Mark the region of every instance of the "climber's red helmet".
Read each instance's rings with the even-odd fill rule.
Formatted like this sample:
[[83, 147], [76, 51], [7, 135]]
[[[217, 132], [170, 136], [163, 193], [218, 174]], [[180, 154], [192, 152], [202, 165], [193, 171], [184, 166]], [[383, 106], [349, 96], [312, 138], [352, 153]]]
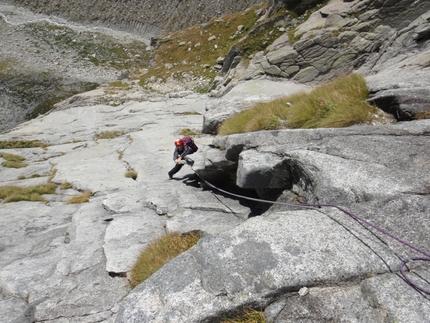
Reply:
[[178, 147], [183, 145], [183, 140], [181, 139], [176, 139], [175, 142], [175, 146]]

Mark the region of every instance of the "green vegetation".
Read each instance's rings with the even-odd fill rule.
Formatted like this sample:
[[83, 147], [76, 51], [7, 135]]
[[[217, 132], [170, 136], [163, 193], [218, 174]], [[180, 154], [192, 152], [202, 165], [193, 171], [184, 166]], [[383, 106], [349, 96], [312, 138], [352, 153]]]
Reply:
[[60, 186], [60, 189], [63, 190], [69, 189], [73, 187], [72, 186], [70, 183], [66, 182], [64, 184], [63, 182]]
[[265, 24], [258, 27], [251, 33], [242, 41], [237, 44], [237, 47], [240, 53], [240, 55], [247, 59], [249, 58], [249, 56], [263, 50], [275, 40], [279, 37], [285, 32], [279, 28], [275, 28], [269, 24]]
[[20, 68], [20, 64], [16, 59], [12, 59], [8, 58], [9, 59], [1, 58], [0, 56], [0, 79], [4, 82], [10, 81]]
[[[173, 33], [165, 35], [161, 38], [153, 53], [155, 65], [148, 70], [148, 72], [141, 77], [140, 85], [144, 87], [152, 82], [152, 76], [164, 80], [169, 77], [173, 77], [179, 79], [185, 74], [196, 76], [202, 76], [210, 80], [214, 78], [217, 72], [210, 67], [214, 65], [218, 57], [225, 56], [233, 45], [237, 43], [239, 39], [248, 34], [253, 28], [259, 17], [256, 13], [256, 9], [265, 7], [267, 3], [259, 6], [255, 6], [248, 10], [243, 12], [229, 14], [219, 18], [214, 18], [204, 25], [199, 25]], [[208, 91], [209, 88], [203, 86], [198, 88], [200, 92]]]
[[131, 85], [130, 84], [119, 81], [113, 81], [108, 84], [105, 90], [105, 93], [108, 94], [115, 94], [119, 92], [120, 91], [125, 91], [131, 89]]
[[87, 192], [84, 192], [80, 195], [72, 197], [65, 203], [67, 204], [77, 204], [89, 202], [89, 198], [94, 194], [90, 191], [85, 191]]
[[99, 133], [94, 136], [94, 140], [105, 139], [113, 139], [121, 136], [125, 133], [122, 131], [105, 131], [100, 133]]
[[183, 136], [188, 136], [190, 137], [199, 135], [200, 134], [188, 128], [184, 128], [178, 133]]
[[0, 151], [0, 157], [6, 160], [0, 164], [4, 167], [13, 168], [22, 168], [28, 166], [28, 164], [22, 162], [26, 159], [24, 157], [17, 155], [5, 153], [1, 153]]
[[43, 196], [43, 194], [54, 194], [56, 191], [56, 185], [51, 183], [40, 185], [24, 188], [16, 186], [6, 186], [0, 187], [0, 199], [3, 199], [2, 203], [16, 202], [21, 201], [37, 201], [48, 202]]
[[174, 113], [177, 115], [200, 115], [202, 114], [196, 111], [188, 111], [184, 112]]
[[264, 313], [259, 311], [253, 310], [248, 310], [250, 311], [245, 311], [245, 312], [242, 316], [238, 316], [232, 319], [226, 319], [221, 321], [221, 323], [266, 323], [265, 316], [264, 318]]
[[355, 124], [370, 123], [378, 112], [377, 108], [368, 104], [366, 100], [368, 96], [368, 90], [366, 86], [364, 78], [353, 73], [352, 75], [341, 77], [329, 83], [324, 84], [316, 88], [311, 93], [300, 93], [268, 102], [256, 104], [253, 108], [243, 111], [237, 114], [223, 123], [219, 130], [219, 134], [224, 135], [262, 130], [271, 130], [285, 128], [314, 128], [347, 127]]
[[192, 232], [181, 234], [178, 232], [172, 232], [161, 237], [148, 245], [139, 257], [131, 272], [131, 285], [134, 287], [148, 278], [166, 263], [196, 244], [200, 237], [200, 232]]
[[37, 22], [28, 24], [25, 27], [28, 34], [32, 36], [33, 42], [36, 47], [46, 47], [46, 45], [66, 51], [75, 53], [84, 61], [97, 66], [109, 66], [119, 70], [136, 68], [142, 66], [147, 66], [149, 61], [149, 53], [147, 50], [147, 46], [144, 42], [136, 41], [125, 41], [118, 45], [118, 40], [108, 35], [102, 33], [85, 31], [80, 32], [64, 26], [53, 25], [48, 22]]
[[0, 149], [8, 149], [27, 148], [34, 148], [38, 147], [43, 148], [45, 148], [49, 145], [40, 142], [38, 141], [26, 141], [18, 140], [4, 141], [0, 140]]
[[138, 175], [137, 172], [136, 172], [132, 170], [131, 171], [127, 171], [125, 174], [125, 177], [129, 178], [133, 178], [131, 179], [136, 180]]
[[426, 110], [428, 111], [422, 111], [416, 114], [415, 119], [418, 120], [426, 119], [430, 119], [430, 110]]

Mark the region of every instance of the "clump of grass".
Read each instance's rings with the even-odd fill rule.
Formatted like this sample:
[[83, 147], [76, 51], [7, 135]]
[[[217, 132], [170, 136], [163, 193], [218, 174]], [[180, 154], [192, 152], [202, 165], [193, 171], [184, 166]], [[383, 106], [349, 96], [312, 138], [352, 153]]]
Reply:
[[108, 84], [108, 87], [117, 88], [119, 88], [126, 89], [126, 90], [130, 89], [130, 85], [121, 81], [117, 80], [118, 81], [113, 81]]
[[250, 109], [242, 111], [224, 122], [219, 129], [219, 134], [224, 135], [262, 130], [271, 130], [285, 128], [313, 128], [346, 127], [357, 124], [370, 123], [378, 112], [377, 107], [367, 104], [368, 92], [364, 78], [356, 74], [351, 74], [322, 85], [316, 88], [311, 93], [299, 93], [269, 102], [259, 103]]
[[300, 34], [296, 34], [296, 28], [291, 28], [286, 32], [288, 33], [289, 41], [290, 45], [294, 45], [296, 42], [300, 40], [302, 35]]
[[0, 153], [0, 157], [6, 160], [0, 164], [4, 167], [13, 168], [22, 168], [28, 166], [28, 164], [22, 162], [26, 159], [24, 157], [17, 155], [6, 153]]
[[48, 202], [43, 196], [43, 194], [55, 194], [56, 190], [56, 185], [51, 183], [29, 187], [24, 188], [16, 186], [6, 186], [0, 187], [0, 199], [3, 199], [2, 203], [6, 203], [22, 201], [39, 201]]
[[430, 110], [426, 110], [428, 111], [422, 111], [416, 114], [415, 119], [418, 120], [426, 119], [430, 119]]
[[85, 191], [87, 192], [84, 192], [80, 195], [72, 197], [67, 200], [66, 204], [77, 204], [89, 202], [89, 197], [90, 197], [94, 194], [90, 191]]
[[119, 91], [124, 90], [124, 91], [132, 89], [130, 88], [132, 87], [128, 84], [120, 81], [112, 81], [114, 82], [110, 82], [105, 90], [105, 93], [108, 94], [115, 94]]
[[198, 133], [188, 128], [183, 128], [179, 133], [180, 135], [185, 136], [190, 136], [190, 137], [198, 135]]
[[72, 188], [72, 185], [70, 183], [66, 182], [65, 182], [61, 184], [60, 187], [61, 190], [64, 190]]
[[200, 232], [191, 232], [183, 234], [176, 232], [172, 232], [163, 236], [149, 244], [141, 254], [135, 264], [131, 272], [131, 277], [130, 282], [133, 288], [144, 281], [169, 261], [190, 248], [196, 244], [200, 237]]
[[35, 148], [39, 147], [42, 148], [46, 148], [47, 144], [42, 143], [38, 141], [28, 141], [16, 140], [6, 141], [0, 140], [0, 149], [7, 149], [26, 148]]
[[237, 44], [237, 47], [241, 54], [246, 60], [251, 55], [263, 50], [275, 40], [283, 34], [284, 32], [278, 28], [274, 28], [270, 25], [263, 25], [258, 27], [251, 33], [242, 41]]
[[136, 180], [138, 175], [137, 172], [133, 171], [128, 171], [125, 173], [125, 177], [128, 178], [133, 178], [131, 179]]
[[106, 131], [99, 133], [94, 136], [94, 140], [105, 139], [113, 139], [117, 137], [121, 136], [125, 133], [122, 131]]
[[265, 317], [263, 312], [255, 310], [247, 310], [242, 316], [238, 316], [232, 319], [226, 319], [221, 321], [221, 323], [266, 323]]
[[184, 111], [186, 112], [182, 112], [174, 113], [177, 115], [200, 115], [202, 114], [196, 111]]
[[51, 175], [48, 179], [47, 182], [50, 183], [51, 183], [57, 172], [58, 171], [55, 167], [55, 165], [53, 165], [51, 169]]

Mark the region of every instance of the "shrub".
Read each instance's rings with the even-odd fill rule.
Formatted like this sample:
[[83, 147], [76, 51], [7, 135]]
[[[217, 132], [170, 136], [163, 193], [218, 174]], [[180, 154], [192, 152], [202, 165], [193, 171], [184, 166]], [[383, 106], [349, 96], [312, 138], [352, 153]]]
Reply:
[[190, 248], [196, 244], [200, 237], [200, 232], [192, 232], [181, 234], [178, 232], [172, 232], [163, 236], [149, 244], [141, 254], [135, 264], [131, 272], [131, 277], [130, 282], [133, 287], [144, 281], [169, 261]]
[[341, 77], [331, 82], [319, 86], [309, 93], [299, 93], [272, 101], [259, 103], [250, 109], [242, 111], [224, 122], [219, 129], [219, 134], [224, 135], [262, 130], [272, 130], [282, 128], [314, 128], [347, 127], [355, 124], [370, 123], [374, 118], [378, 111], [376, 107], [369, 105], [366, 101], [368, 93], [364, 78], [356, 74], [352, 74], [347, 76]]
[[47, 200], [41, 195], [46, 194], [54, 194], [56, 191], [56, 185], [51, 183], [40, 185], [24, 188], [16, 186], [6, 186], [0, 187], [0, 199], [2, 199], [4, 204], [5, 203], [23, 201], [40, 201], [47, 202]]

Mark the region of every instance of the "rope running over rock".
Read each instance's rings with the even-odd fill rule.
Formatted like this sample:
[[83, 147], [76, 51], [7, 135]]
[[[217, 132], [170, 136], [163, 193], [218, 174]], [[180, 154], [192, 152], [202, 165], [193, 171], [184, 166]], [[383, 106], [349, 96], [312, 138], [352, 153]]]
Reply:
[[295, 203], [279, 202], [261, 199], [253, 198], [245, 196], [232, 193], [219, 188], [203, 179], [191, 168], [194, 173], [207, 185], [212, 188], [228, 195], [240, 198], [258, 202], [274, 204], [304, 208], [309, 208], [330, 207], [335, 208], [355, 219], [371, 227], [395, 240], [404, 245], [420, 253], [426, 257], [413, 257], [402, 261], [400, 265], [400, 271], [405, 280], [413, 287], [418, 290], [426, 294], [430, 295], [430, 291], [420, 286], [411, 280], [406, 273], [405, 267], [408, 262], [417, 261], [430, 261], [430, 254], [414, 246], [406, 241], [395, 236], [389, 232], [382, 228], [360, 217], [337, 205], [331, 204], [311, 204], [301, 203], [303, 204]]

